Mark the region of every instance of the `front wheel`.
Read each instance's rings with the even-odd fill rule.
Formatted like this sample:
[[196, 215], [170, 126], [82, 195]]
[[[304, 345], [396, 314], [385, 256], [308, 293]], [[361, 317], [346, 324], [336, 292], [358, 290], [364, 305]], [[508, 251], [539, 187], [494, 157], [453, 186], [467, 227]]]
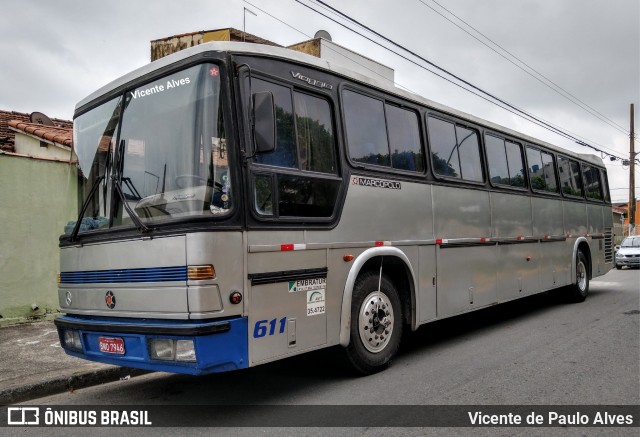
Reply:
[[399, 346], [403, 327], [402, 306], [397, 292], [393, 284], [384, 274], [380, 277], [379, 272], [366, 272], [356, 280], [352, 297], [350, 333], [350, 343], [345, 349], [347, 358], [352, 367], [358, 372], [365, 375], [376, 373], [388, 367]]
[[589, 290], [588, 263], [587, 258], [582, 251], [578, 251], [576, 262], [576, 282], [570, 286], [568, 296], [572, 302], [582, 302], [586, 299]]

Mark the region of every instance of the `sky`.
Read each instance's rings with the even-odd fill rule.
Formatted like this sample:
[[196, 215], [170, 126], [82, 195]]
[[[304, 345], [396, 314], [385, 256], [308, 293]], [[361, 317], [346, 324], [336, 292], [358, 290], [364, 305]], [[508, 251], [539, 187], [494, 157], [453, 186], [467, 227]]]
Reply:
[[[640, 131], [640, 2], [633, 0], [324, 0], [327, 4], [448, 71], [588, 143], [619, 157], [629, 158], [630, 103], [636, 105], [636, 131]], [[396, 84], [424, 97], [579, 153], [595, 153], [606, 160], [613, 202], [628, 202], [629, 167], [525, 120], [442, 79], [307, 8], [305, 4], [352, 28], [357, 28], [310, 0], [186, 0], [182, 1], [104, 0], [0, 1], [3, 36], [0, 46], [0, 109], [28, 113], [38, 111], [57, 118], [72, 119], [76, 103], [100, 87], [134, 69], [150, 63], [150, 41], [177, 34], [231, 27], [246, 31], [285, 46], [311, 38], [320, 29], [328, 31], [334, 42], [395, 69]], [[470, 28], [467, 23], [520, 60], [516, 60]], [[636, 166], [636, 196], [640, 198], [640, 166]], [[564, 96], [544, 84], [547, 78], [563, 90]], [[376, 36], [358, 29], [376, 42], [390, 46]], [[546, 77], [537, 79], [528, 66]], [[403, 54], [419, 64], [425, 65], [410, 55]], [[640, 140], [635, 141], [636, 151], [640, 151]]]

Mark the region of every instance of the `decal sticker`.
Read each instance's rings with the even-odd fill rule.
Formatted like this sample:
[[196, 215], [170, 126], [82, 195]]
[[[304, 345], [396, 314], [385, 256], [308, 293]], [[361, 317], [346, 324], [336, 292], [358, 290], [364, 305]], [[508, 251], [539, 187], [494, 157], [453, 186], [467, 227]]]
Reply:
[[353, 176], [351, 179], [353, 185], [357, 185], [370, 187], [390, 189], [401, 190], [401, 184], [400, 182], [381, 180], [376, 179], [357, 176]]
[[293, 78], [303, 81], [309, 84], [310, 85], [320, 88], [324, 88], [329, 90], [333, 89], [333, 85], [330, 84], [323, 81], [322, 81], [305, 76], [298, 72], [291, 71]]
[[182, 77], [184, 78], [167, 80], [165, 84], [156, 84], [143, 89], [139, 89], [130, 92], [131, 97], [135, 100], [136, 99], [164, 92], [167, 90], [179, 87], [183, 87], [191, 83], [191, 79], [188, 77]]
[[309, 279], [293, 281], [289, 281], [288, 290], [290, 293], [297, 292], [301, 292], [317, 290], [324, 290], [326, 287], [326, 278], [317, 278], [313, 279]]
[[[284, 333], [286, 324], [286, 317], [282, 317], [281, 319], [264, 320], [260, 320], [255, 323], [253, 333], [253, 338], [261, 338], [267, 336], [272, 336], [276, 334], [280, 334]], [[278, 328], [276, 331], [276, 326]]]
[[114, 308], [116, 304], [116, 300], [115, 296], [112, 291], [107, 291], [105, 297], [105, 302], [108, 308], [112, 309]]
[[307, 291], [307, 316], [313, 316], [323, 314], [325, 313], [325, 289], [318, 289], [320, 290]]
[[219, 69], [215, 67], [213, 67], [209, 70], [209, 74], [211, 77], [215, 77], [219, 75]]

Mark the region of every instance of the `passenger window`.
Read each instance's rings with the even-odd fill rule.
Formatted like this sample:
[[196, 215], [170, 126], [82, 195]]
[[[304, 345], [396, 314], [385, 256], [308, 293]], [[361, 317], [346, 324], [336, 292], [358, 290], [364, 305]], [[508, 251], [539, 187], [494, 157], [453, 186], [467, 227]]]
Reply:
[[481, 182], [484, 180], [482, 170], [478, 135], [476, 131], [460, 126], [456, 126], [457, 148], [459, 155], [462, 179], [472, 181]]
[[529, 147], [527, 147], [528, 168], [531, 187], [534, 191], [544, 191], [556, 193], [558, 191], [556, 181], [554, 160], [551, 154]]
[[429, 135], [433, 168], [436, 175], [451, 177], [459, 179], [480, 182], [484, 180], [483, 176], [477, 132], [465, 127], [433, 117], [428, 117]]
[[489, 170], [490, 179], [493, 184], [499, 184], [508, 185], [510, 184], [509, 173], [504, 145], [504, 140], [490, 135], [485, 135], [485, 141]]
[[582, 170], [584, 181], [584, 186], [586, 191], [586, 195], [588, 199], [599, 200], [603, 200], [599, 175], [599, 171], [594, 167], [587, 165], [583, 165]]
[[563, 194], [570, 196], [583, 197], [582, 181], [579, 164], [575, 161], [561, 156], [558, 159], [559, 172], [561, 189]]
[[386, 133], [383, 101], [366, 96], [346, 89], [343, 94], [343, 103], [349, 154], [351, 161], [388, 167], [390, 164], [389, 147]]
[[424, 161], [421, 142], [418, 118], [417, 114], [413, 111], [386, 104], [385, 107], [388, 133], [391, 156], [391, 165], [393, 168], [420, 172], [424, 172]]
[[346, 89], [343, 94], [343, 100], [349, 155], [352, 161], [361, 163], [417, 172], [424, 172], [425, 166], [418, 117], [417, 112], [386, 103], [381, 100], [366, 96]]
[[522, 156], [521, 145], [507, 140], [505, 143], [510, 179], [510, 185], [516, 187], [525, 187], [524, 170], [524, 165]]
[[460, 178], [460, 167], [457, 149], [457, 144], [454, 124], [440, 119], [428, 117], [429, 142], [431, 151], [433, 170], [437, 175], [456, 178]]
[[267, 92], [273, 93], [276, 109], [276, 136], [277, 142], [275, 151], [271, 153], [256, 155], [255, 160], [256, 163], [292, 168], [298, 168], [296, 146], [294, 136], [293, 111], [291, 93], [289, 88], [259, 79], [253, 77], [252, 82], [252, 93]]
[[485, 139], [491, 182], [495, 184], [508, 185], [514, 187], [525, 187], [524, 168], [521, 145], [517, 143], [490, 135], [485, 135]]
[[326, 100], [298, 92], [294, 92], [294, 96], [299, 154], [299, 158], [302, 170], [314, 171], [333, 174], [337, 173], [333, 130], [330, 105]]

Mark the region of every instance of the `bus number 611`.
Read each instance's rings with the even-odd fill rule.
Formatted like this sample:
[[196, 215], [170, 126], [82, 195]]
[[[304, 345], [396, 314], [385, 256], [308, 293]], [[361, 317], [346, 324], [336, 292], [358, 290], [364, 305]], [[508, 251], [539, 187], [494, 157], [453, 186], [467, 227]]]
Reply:
[[267, 335], [271, 336], [275, 334], [276, 327], [279, 323], [279, 329], [278, 334], [284, 333], [286, 322], [286, 317], [282, 317], [278, 322], [278, 319], [266, 320], [261, 320], [256, 322], [254, 327], [253, 336], [255, 338], [261, 338]]

